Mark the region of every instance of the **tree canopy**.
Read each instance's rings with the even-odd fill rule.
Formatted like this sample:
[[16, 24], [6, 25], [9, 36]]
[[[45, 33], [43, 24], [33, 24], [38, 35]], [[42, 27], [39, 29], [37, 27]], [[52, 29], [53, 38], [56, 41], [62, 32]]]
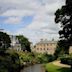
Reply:
[[68, 46], [69, 48], [69, 43], [64, 40], [59, 40], [61, 41], [58, 41], [56, 49], [54, 54], [55, 58], [57, 58], [64, 54], [69, 54], [69, 51]]
[[[55, 13], [55, 21], [56, 23], [60, 23], [61, 25], [61, 30], [59, 32], [60, 38], [61, 40], [60, 41], [62, 42], [62, 39], [66, 45], [65, 44], [65, 48], [69, 48], [69, 47], [72, 43], [72, 0], [66, 0], [65, 3], [66, 4], [62, 6], [60, 10], [59, 8]], [[63, 46], [64, 46], [64, 45], [63, 44]]]
[[21, 44], [22, 50], [25, 51], [26, 50], [30, 52], [31, 51], [30, 48], [30, 43], [28, 39], [22, 35], [18, 35], [20, 36], [16, 36], [19, 40], [19, 41]]
[[10, 47], [11, 40], [10, 39], [9, 35], [7, 33], [1, 32], [0, 33], [0, 52], [3, 51], [4, 51], [9, 47]]

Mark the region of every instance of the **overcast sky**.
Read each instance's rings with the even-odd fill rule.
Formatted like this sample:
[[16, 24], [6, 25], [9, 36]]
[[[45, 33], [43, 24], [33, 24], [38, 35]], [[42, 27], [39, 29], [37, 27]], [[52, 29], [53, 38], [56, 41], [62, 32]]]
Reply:
[[64, 1], [66, 0], [0, 0], [0, 28], [4, 28], [3, 29], [10, 34], [17, 35], [15, 34], [19, 35], [17, 34], [22, 34], [28, 38], [29, 38], [30, 41], [34, 43], [35, 43], [41, 39], [41, 38], [51, 40], [53, 37], [56, 41], [58, 39], [58, 35], [59, 27], [56, 23], [55, 25], [54, 19], [54, 15], [55, 11], [63, 5], [64, 5]]

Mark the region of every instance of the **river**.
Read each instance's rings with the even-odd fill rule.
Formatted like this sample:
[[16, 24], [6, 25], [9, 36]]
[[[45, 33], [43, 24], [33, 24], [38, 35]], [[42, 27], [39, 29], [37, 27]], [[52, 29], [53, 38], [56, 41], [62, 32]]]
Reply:
[[44, 69], [41, 64], [37, 64], [35, 65], [24, 68], [21, 72], [45, 72]]

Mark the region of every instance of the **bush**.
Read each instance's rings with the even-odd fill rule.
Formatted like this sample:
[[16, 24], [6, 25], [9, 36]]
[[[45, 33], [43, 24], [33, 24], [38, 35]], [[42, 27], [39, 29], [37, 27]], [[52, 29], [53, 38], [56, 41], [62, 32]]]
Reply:
[[60, 57], [61, 63], [65, 64], [72, 65], [72, 59], [71, 55], [62, 55], [64, 56]]
[[54, 57], [51, 55], [49, 55], [45, 53], [45, 54], [38, 53], [34, 53], [26, 52], [28, 53], [24, 52], [20, 52], [22, 51], [18, 52], [21, 64], [25, 63], [23, 62], [28, 62], [32, 64], [39, 63], [46, 63], [50, 62], [54, 60]]
[[40, 63], [46, 63], [50, 62], [54, 60], [54, 56], [50, 55], [45, 53], [46, 54], [39, 54], [41, 53], [35, 55], [35, 57], [37, 62]]
[[20, 63], [18, 54], [15, 52], [10, 52], [12, 51], [5, 53], [3, 53], [5, 54], [1, 56], [0, 54], [0, 72], [20, 72]]

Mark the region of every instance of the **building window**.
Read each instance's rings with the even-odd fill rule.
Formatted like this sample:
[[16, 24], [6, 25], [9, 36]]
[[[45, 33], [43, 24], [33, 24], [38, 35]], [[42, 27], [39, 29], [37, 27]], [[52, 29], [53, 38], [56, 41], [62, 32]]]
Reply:
[[45, 51], [45, 48], [44, 49]]
[[39, 49], [42, 50], [42, 48]]
[[48, 47], [47, 50], [49, 50]]
[[47, 46], [49, 45], [48, 43]]
[[39, 48], [36, 49], [39, 50]]

